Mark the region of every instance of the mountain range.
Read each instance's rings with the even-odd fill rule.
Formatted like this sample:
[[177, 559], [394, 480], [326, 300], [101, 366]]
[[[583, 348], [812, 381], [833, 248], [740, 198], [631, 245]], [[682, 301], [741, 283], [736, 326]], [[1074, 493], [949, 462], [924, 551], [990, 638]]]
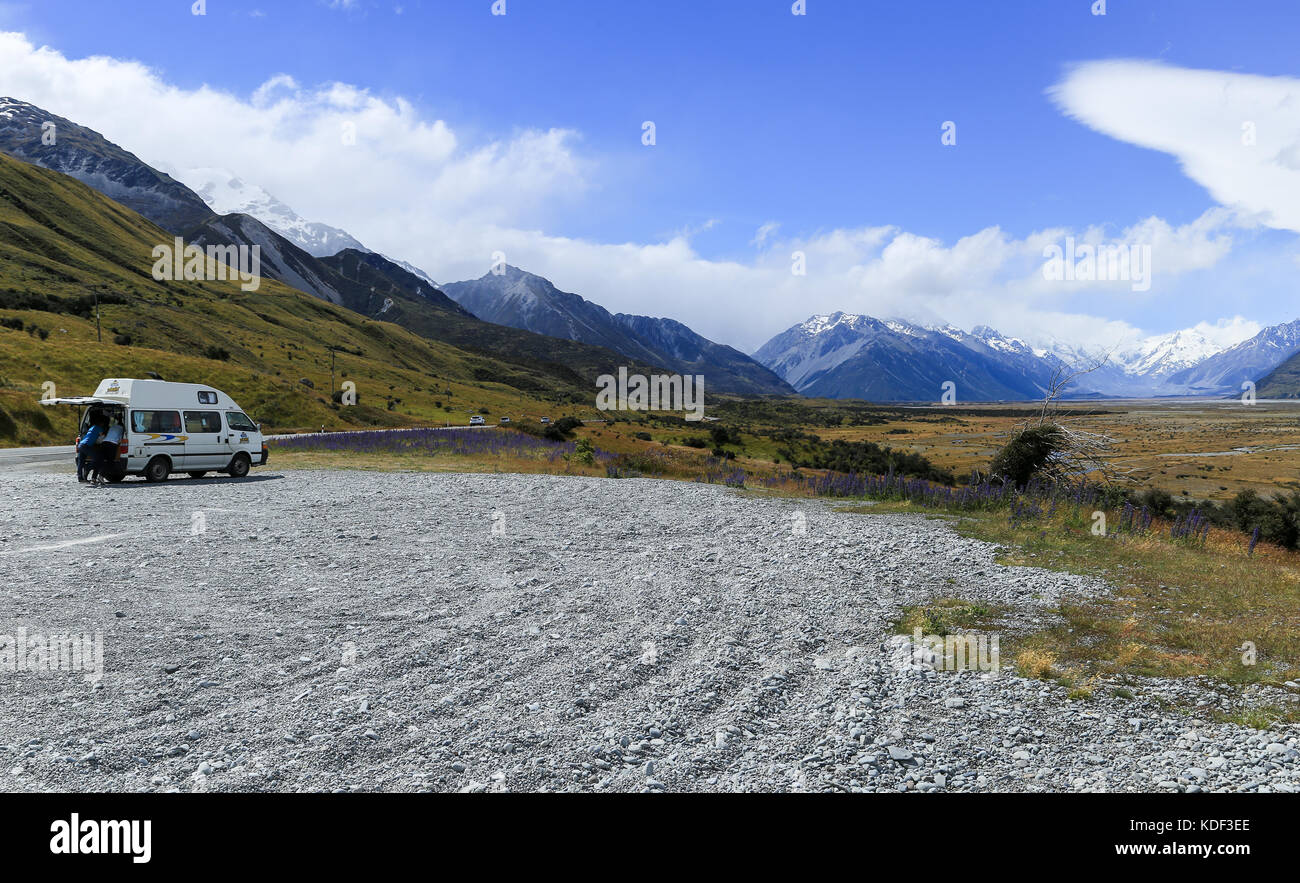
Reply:
[[538, 333], [603, 346], [639, 360], [664, 367], [673, 373], [705, 376], [709, 389], [738, 394], [791, 394], [795, 391], [787, 382], [739, 350], [707, 340], [683, 324], [671, 319], [614, 313], [575, 294], [561, 291], [546, 279], [508, 265], [497, 272], [490, 272], [476, 280], [452, 283], [442, 286], [447, 295], [478, 317], [491, 322]]
[[1151, 338], [1107, 352], [1091, 351], [1058, 342], [1038, 347], [981, 325], [968, 333], [949, 325], [927, 326], [900, 319], [885, 319], [839, 312], [814, 316], [772, 338], [754, 353], [755, 358], [791, 383], [799, 393], [809, 396], [894, 401], [939, 401], [945, 381], [955, 382], [959, 401], [1031, 400], [1042, 397], [1053, 377], [1061, 373], [1076, 375], [1064, 394], [1068, 398], [1111, 396], [1140, 397], [1237, 395], [1246, 381], [1258, 382], [1300, 351], [1300, 320], [1265, 328], [1252, 338], [1225, 349], [1193, 328]]
[[[258, 246], [263, 276], [370, 317], [396, 322], [424, 336], [506, 360], [519, 358], [582, 377], [614, 372], [619, 364], [644, 373], [703, 373], [713, 391], [738, 394], [793, 393], [784, 381], [740, 351], [708, 341], [677, 322], [643, 317], [617, 317], [573, 294], [560, 298], [550, 282], [515, 269], [505, 277], [513, 283], [523, 278], [553, 311], [563, 300], [566, 315], [586, 317], [589, 323], [552, 321], [544, 310], [526, 314], [511, 310], [520, 302], [502, 288], [503, 302], [495, 306], [478, 296], [471, 311], [449, 299], [422, 269], [369, 251], [345, 230], [307, 221], [262, 188], [220, 168], [193, 169], [181, 175], [198, 187], [197, 192], [89, 129], [14, 99], [0, 99], [0, 151], [76, 178], [194, 245]], [[458, 285], [457, 291], [492, 291], [496, 276]], [[48, 120], [56, 126], [53, 140], [43, 137]]]
[[960, 401], [1019, 400], [1041, 398], [1061, 360], [1039, 354], [1023, 342], [981, 326], [969, 334], [951, 326], [931, 328], [896, 319], [882, 320], [867, 316], [837, 312], [829, 315], [815, 316], [775, 337], [754, 353], [756, 359], [786, 379], [802, 394], [813, 397], [858, 398], [879, 401], [933, 401], [941, 399], [944, 383], [953, 382]]
[[[440, 286], [422, 268], [372, 251], [343, 229], [307, 220], [259, 186], [223, 168], [203, 168], [167, 175], [90, 129], [13, 98], [0, 98], [0, 152], [79, 180], [174, 235], [198, 245], [259, 246], [262, 276], [369, 318], [393, 322], [428, 338], [538, 373], [538, 382], [586, 382], [623, 364], [636, 371], [703, 374], [712, 391], [746, 395], [801, 395], [886, 401], [934, 401], [949, 380], [962, 401], [1025, 400], [1040, 398], [1056, 376], [1086, 367], [1066, 392], [1067, 397], [1234, 395], [1250, 380], [1266, 395], [1266, 378], [1300, 353], [1300, 320], [1266, 328], [1250, 340], [1225, 348], [1191, 328], [1098, 353], [1057, 341], [1034, 345], [982, 325], [967, 332], [949, 325], [931, 325], [838, 312], [815, 316], [774, 336], [751, 356], [705, 338], [674, 319], [616, 313], [516, 267]], [[1285, 395], [1289, 381], [1278, 379], [1273, 386]]]

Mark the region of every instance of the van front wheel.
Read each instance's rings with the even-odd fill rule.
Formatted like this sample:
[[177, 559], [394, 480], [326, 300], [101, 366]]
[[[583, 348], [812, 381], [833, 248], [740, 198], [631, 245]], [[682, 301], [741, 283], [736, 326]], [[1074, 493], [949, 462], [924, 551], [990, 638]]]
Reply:
[[170, 473], [171, 462], [165, 457], [159, 456], [149, 461], [144, 471], [144, 476], [148, 482], [161, 482], [167, 480]]
[[242, 453], [235, 456], [230, 465], [228, 471], [229, 475], [235, 478], [242, 478], [247, 476], [250, 468], [250, 461], [248, 457]]

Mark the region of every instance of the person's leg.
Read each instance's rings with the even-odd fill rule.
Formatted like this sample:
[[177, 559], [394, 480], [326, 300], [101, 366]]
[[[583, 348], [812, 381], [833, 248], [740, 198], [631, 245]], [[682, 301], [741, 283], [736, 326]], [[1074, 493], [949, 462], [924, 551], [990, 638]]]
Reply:
[[76, 464], [79, 483], [87, 481], [86, 474], [87, 460], [85, 449], [78, 447], [76, 450]]
[[101, 460], [100, 458], [100, 477], [101, 481], [106, 480], [112, 472], [114, 468], [117, 452], [117, 445], [110, 442], [100, 443]]

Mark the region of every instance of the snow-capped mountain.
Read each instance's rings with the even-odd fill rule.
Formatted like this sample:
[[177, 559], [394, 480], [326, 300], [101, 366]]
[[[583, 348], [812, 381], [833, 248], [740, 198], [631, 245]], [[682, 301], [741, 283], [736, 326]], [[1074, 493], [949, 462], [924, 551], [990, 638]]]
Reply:
[[1150, 337], [1116, 352], [1112, 357], [1125, 373], [1150, 378], [1165, 378], [1191, 367], [1222, 351], [1224, 347], [1210, 339], [1196, 329], [1184, 329], [1164, 335]]
[[218, 214], [244, 214], [256, 218], [314, 257], [327, 257], [349, 248], [364, 251], [368, 250], [346, 231], [322, 223], [305, 220], [291, 208], [258, 185], [245, 181], [228, 170], [219, 168], [197, 168], [178, 173], [178, 177], [197, 193]]
[[1169, 381], [1182, 387], [1192, 394], [1223, 393], [1237, 393], [1245, 382], [1260, 382], [1264, 377], [1300, 352], [1300, 319], [1291, 322], [1267, 327], [1253, 337], [1217, 353], [1171, 376]]
[[982, 325], [970, 334], [950, 325], [928, 327], [900, 319], [880, 320], [872, 317], [839, 312], [812, 317], [775, 337], [753, 354], [756, 360], [774, 370], [804, 395], [833, 398], [862, 398], [878, 401], [937, 401], [942, 397], [945, 383], [953, 383], [959, 401], [1025, 400], [1042, 397], [1060, 361], [1050, 354], [1040, 354], [1026, 343]]
[[935, 380], [941, 376], [957, 383], [959, 400], [1036, 399], [1057, 371], [1078, 372], [1064, 396], [1071, 398], [1103, 396], [1136, 397], [1236, 394], [1244, 381], [1258, 381], [1291, 357], [1300, 354], [1300, 320], [1267, 328], [1251, 339], [1226, 348], [1197, 329], [1186, 329], [1133, 341], [1106, 352], [1051, 339], [1031, 343], [980, 325], [968, 333], [949, 325], [923, 325], [899, 319], [880, 320], [867, 316], [839, 312], [813, 317], [776, 336], [754, 354], [757, 360], [771, 368], [806, 395], [894, 400], [927, 401], [936, 399]]

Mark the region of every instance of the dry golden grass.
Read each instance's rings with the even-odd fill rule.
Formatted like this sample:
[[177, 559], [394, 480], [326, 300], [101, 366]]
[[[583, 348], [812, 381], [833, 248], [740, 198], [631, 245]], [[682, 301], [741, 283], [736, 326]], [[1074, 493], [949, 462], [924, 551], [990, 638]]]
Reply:
[[1047, 679], [1055, 677], [1056, 658], [1052, 653], [1046, 650], [1034, 648], [1027, 648], [1018, 652], [1014, 657], [1017, 671], [1021, 676], [1034, 679]]
[[[1012, 525], [1005, 513], [981, 512], [948, 517], [959, 533], [1000, 545], [1002, 563], [1101, 576], [1115, 588], [1110, 597], [1070, 599], [1057, 606], [1060, 624], [1033, 634], [1011, 636], [1003, 643], [1006, 654], [1035, 668], [1040, 658], [1026, 653], [1050, 655], [1052, 676], [1074, 686], [1096, 675], [1209, 676], [1227, 682], [1277, 684], [1300, 676], [1300, 554], [1260, 543], [1248, 556], [1248, 538], [1232, 531], [1212, 529], [1205, 544], [1169, 539], [1168, 525], [1157, 522], [1148, 535], [1092, 536], [1090, 511], [1065, 512], [1028, 524]], [[919, 511], [908, 504], [895, 503], [846, 509], [865, 514]]]
[[[1070, 405], [1065, 409], [1069, 420], [1080, 429], [1107, 434], [1116, 439], [1114, 465], [1135, 471], [1142, 483], [1195, 499], [1227, 499], [1248, 488], [1263, 493], [1300, 488], [1300, 402], [1261, 402], [1249, 407], [1237, 402], [1104, 402], [1094, 406]], [[872, 426], [846, 426], [816, 430], [823, 438], [866, 441], [918, 453], [961, 477], [974, 469], [983, 469], [1024, 419], [1010, 412], [1026, 408], [1021, 405], [979, 405], [979, 409], [996, 413], [980, 416], [958, 413], [946, 421], [937, 421], [932, 413]]]

